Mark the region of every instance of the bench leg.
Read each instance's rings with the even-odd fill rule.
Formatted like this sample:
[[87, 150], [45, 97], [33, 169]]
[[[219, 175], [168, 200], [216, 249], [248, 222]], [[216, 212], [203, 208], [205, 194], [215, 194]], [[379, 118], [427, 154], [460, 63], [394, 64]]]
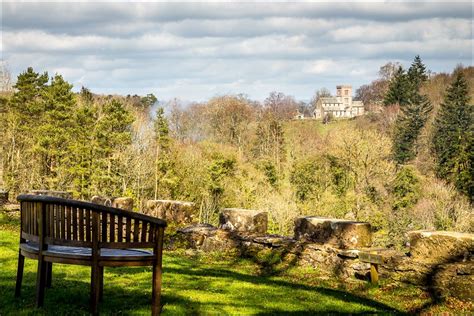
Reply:
[[21, 249], [19, 252], [18, 260], [17, 275], [15, 293], [15, 297], [19, 297], [21, 293], [21, 288], [23, 276], [24, 265], [24, 261], [25, 257], [21, 254]]
[[47, 262], [46, 262], [41, 258], [39, 258], [38, 263], [37, 275], [36, 294], [36, 306], [39, 307], [43, 306], [46, 278]]
[[52, 267], [53, 263], [51, 262], [47, 262], [46, 277], [46, 287], [49, 288], [51, 287], [52, 283]]
[[92, 265], [91, 274], [91, 290], [90, 303], [91, 313], [94, 315], [98, 315], [99, 296], [100, 288], [99, 271], [100, 267], [97, 265]]
[[152, 315], [155, 316], [160, 314], [161, 310], [161, 289], [162, 275], [162, 271], [161, 264], [159, 265], [155, 265], [153, 266], [152, 287]]
[[103, 293], [104, 275], [104, 267], [100, 266], [102, 267], [99, 267], [99, 280], [100, 284], [99, 289], [99, 301], [102, 301], [103, 297]]

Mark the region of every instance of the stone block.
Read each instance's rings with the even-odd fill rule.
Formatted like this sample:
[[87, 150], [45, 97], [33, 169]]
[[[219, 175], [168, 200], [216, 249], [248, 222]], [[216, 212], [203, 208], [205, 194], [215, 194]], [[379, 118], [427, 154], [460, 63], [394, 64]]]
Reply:
[[28, 194], [33, 195], [39, 195], [50, 196], [67, 199], [72, 199], [72, 194], [71, 192], [63, 191], [43, 190], [32, 190], [28, 192]]
[[133, 199], [129, 197], [116, 197], [118, 198], [114, 198], [112, 202], [112, 207], [118, 208], [130, 211], [132, 211], [134, 206]]
[[222, 229], [244, 233], [255, 234], [266, 234], [267, 230], [268, 222], [268, 213], [263, 211], [251, 210], [232, 208], [225, 208], [227, 209], [222, 209], [219, 215], [219, 227]]
[[187, 248], [190, 247], [196, 249], [200, 248], [204, 242], [205, 239], [212, 237], [216, 235], [217, 228], [209, 224], [196, 224], [198, 225], [193, 225], [183, 228], [178, 229], [176, 233], [172, 239], [171, 244], [175, 245], [179, 245], [183, 246]]
[[148, 200], [145, 207], [144, 212], [145, 214], [157, 217], [165, 220], [169, 223], [173, 223], [179, 225], [183, 225], [190, 224], [198, 222], [195, 210], [195, 204], [191, 202], [178, 201], [170, 200]]
[[109, 198], [100, 196], [93, 196], [91, 199], [91, 201], [92, 203], [102, 205], [111, 207], [112, 205], [113, 198]]
[[358, 222], [354, 221], [310, 216], [296, 218], [294, 231], [295, 239], [303, 239], [314, 242], [320, 243], [329, 244], [341, 249], [355, 249], [359, 248], [370, 247], [372, 241], [370, 224], [366, 222]]
[[132, 211], [134, 203], [133, 204], [133, 199], [129, 197], [111, 197], [93, 196], [91, 200], [91, 202], [97, 204], [111, 207], [118, 208], [130, 211]]
[[420, 230], [418, 231], [412, 231], [408, 233], [410, 244], [410, 255], [414, 260], [429, 264], [441, 264], [465, 260], [474, 253], [474, 234], [445, 231], [427, 231]]

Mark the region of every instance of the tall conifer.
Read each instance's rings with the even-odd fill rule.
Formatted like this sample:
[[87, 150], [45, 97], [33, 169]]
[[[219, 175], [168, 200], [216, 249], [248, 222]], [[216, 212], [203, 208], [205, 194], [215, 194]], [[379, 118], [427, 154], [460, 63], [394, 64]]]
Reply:
[[469, 92], [468, 85], [461, 71], [457, 70], [454, 81], [447, 90], [444, 100], [435, 119], [433, 136], [432, 137], [432, 151], [436, 159], [436, 171], [438, 176], [451, 182], [456, 186], [458, 190], [464, 193], [474, 202], [474, 105], [470, 104]]

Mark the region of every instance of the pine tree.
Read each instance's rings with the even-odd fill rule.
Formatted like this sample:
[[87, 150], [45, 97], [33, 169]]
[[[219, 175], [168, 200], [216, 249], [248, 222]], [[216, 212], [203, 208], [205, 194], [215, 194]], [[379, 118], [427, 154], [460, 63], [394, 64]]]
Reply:
[[126, 109], [122, 103], [116, 100], [111, 100], [98, 109], [98, 120], [95, 125], [93, 138], [95, 142], [90, 145], [94, 147], [93, 160], [93, 168], [94, 172], [92, 178], [93, 186], [93, 190], [111, 196], [123, 194], [123, 188], [122, 183], [123, 177], [123, 173], [126, 167], [119, 164], [119, 156], [122, 151], [126, 150], [126, 146], [130, 144], [132, 139], [131, 126], [134, 120], [130, 112]]
[[474, 107], [470, 102], [468, 85], [461, 71], [459, 69], [455, 75], [455, 79], [447, 90], [444, 100], [435, 119], [432, 141], [432, 151], [436, 159], [436, 172], [439, 177], [453, 183], [459, 191], [464, 193], [474, 202]]
[[155, 153], [155, 184], [154, 195], [156, 200], [158, 197], [158, 193], [165, 195], [169, 198], [174, 198], [177, 182], [177, 178], [174, 171], [173, 159], [171, 159], [171, 139], [169, 135], [169, 124], [164, 114], [164, 111], [162, 107], [158, 107], [154, 124], [156, 148]]
[[411, 85], [411, 88], [415, 91], [417, 91], [421, 86], [428, 78], [427, 74], [426, 73], [426, 67], [423, 63], [419, 55], [415, 56], [415, 57], [413, 62], [407, 73], [407, 78]]
[[416, 93], [401, 110], [399, 115], [395, 124], [395, 130], [393, 142], [393, 159], [399, 164], [403, 164], [416, 157], [416, 141], [422, 129], [426, 123], [429, 117], [429, 115], [432, 109], [432, 105], [426, 96]]
[[6, 148], [3, 158], [8, 167], [4, 170], [5, 185], [12, 191], [17, 192], [29, 189], [37, 184], [33, 182], [38, 172], [38, 164], [34, 153], [32, 149], [39, 134], [38, 129], [40, 125], [44, 108], [43, 96], [47, 87], [48, 79], [48, 73], [40, 74], [36, 73], [30, 66], [26, 71], [20, 74], [14, 87], [15, 91], [10, 100], [5, 107], [5, 129], [9, 134], [5, 136], [5, 140], [4, 148]]
[[[425, 67], [420, 58], [417, 54], [414, 60], [406, 75], [400, 67], [396, 74], [389, 90], [386, 96], [385, 102], [394, 101], [400, 105], [400, 113], [397, 118], [395, 125], [395, 131], [393, 137], [393, 158], [399, 164], [403, 164], [416, 157], [416, 142], [421, 131], [428, 119], [432, 106], [427, 96], [421, 95], [419, 91], [421, 86], [427, 79]], [[394, 103], [385, 103], [389, 105]]]
[[394, 105], [399, 105], [401, 108], [409, 102], [409, 97], [410, 85], [407, 74], [401, 66], [400, 66], [394, 75], [390, 82], [388, 90], [386, 94], [383, 102], [385, 106]]
[[95, 135], [94, 131], [97, 120], [97, 107], [92, 103], [92, 99], [84, 99], [84, 95], [81, 91], [82, 104], [74, 111], [74, 136], [69, 145], [69, 155], [66, 162], [68, 168], [68, 172], [72, 179], [73, 190], [82, 199], [90, 198], [93, 193], [91, 189], [93, 174], [101, 170], [94, 170], [94, 161], [96, 149]]
[[39, 155], [41, 164], [41, 179], [43, 187], [53, 189], [59, 189], [64, 187], [66, 172], [63, 162], [68, 158], [69, 143], [72, 139], [75, 122], [72, 114], [76, 104], [75, 97], [72, 91], [72, 85], [65, 81], [59, 74], [52, 78], [51, 83], [45, 90], [43, 98], [44, 103], [41, 124], [38, 129], [37, 141], [35, 147], [35, 152]]

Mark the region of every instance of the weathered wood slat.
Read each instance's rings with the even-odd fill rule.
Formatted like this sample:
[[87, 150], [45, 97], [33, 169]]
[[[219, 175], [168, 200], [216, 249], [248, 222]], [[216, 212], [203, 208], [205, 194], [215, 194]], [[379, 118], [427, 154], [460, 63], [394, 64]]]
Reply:
[[138, 242], [139, 241], [140, 225], [140, 221], [139, 221], [135, 219], [134, 221], [133, 236], [133, 240], [134, 242]]
[[30, 234], [26, 232], [22, 232], [21, 236], [25, 239], [30, 241], [37, 242], [38, 240], [38, 236], [36, 235]]
[[120, 215], [125, 217], [129, 217], [134, 219], [143, 220], [154, 224], [162, 227], [166, 227], [166, 221], [155, 217], [150, 216], [137, 212], [129, 211], [125, 210], [101, 205], [83, 201], [71, 200], [49, 196], [33, 195], [22, 194], [17, 197], [18, 200], [21, 201], [43, 202], [51, 204], [55, 204], [74, 207], [83, 207], [81, 208], [97, 211], [104, 211], [110, 214]]
[[127, 217], [126, 220], [126, 233], [125, 240], [126, 242], [130, 242], [131, 240], [131, 228], [132, 224], [131, 222], [131, 218]]
[[71, 239], [72, 234], [71, 229], [71, 220], [72, 218], [71, 207], [66, 207], [66, 239], [71, 240], [72, 238]]
[[86, 237], [86, 241], [91, 241], [91, 211], [87, 209], [86, 209], [85, 213], [85, 217], [86, 231], [85, 230]]
[[110, 214], [109, 234], [109, 241], [111, 242], [115, 242], [115, 220], [116, 222], [115, 216], [114, 214]]
[[78, 210], [77, 208], [73, 208], [72, 213], [72, 220], [73, 240], [78, 240]]
[[151, 242], [102, 242], [98, 245], [102, 248], [118, 249], [133, 248], [153, 248], [155, 243]]
[[148, 226], [150, 226], [148, 232], [148, 242], [154, 242], [154, 234], [155, 226], [151, 224]]
[[78, 211], [79, 221], [79, 240], [81, 241], [85, 241], [84, 230], [84, 211], [82, 208], [78, 208], [77, 211]]
[[66, 211], [64, 206], [60, 205], [59, 207], [60, 217], [61, 227], [61, 231], [60, 238], [62, 239], [66, 239]]
[[46, 225], [46, 236], [53, 236], [54, 232], [54, 215], [52, 211], [53, 207], [52, 205], [46, 205], [46, 218], [47, 216]]
[[101, 237], [99, 240], [103, 242], [106, 242], [107, 240], [107, 223], [108, 225], [107, 213], [103, 212], [100, 213], [101, 223]]
[[59, 239], [47, 237], [46, 240], [45, 238], [46, 243], [53, 245], [59, 245], [77, 247], [85, 247], [89, 248], [92, 247], [92, 242], [83, 241], [77, 240], [73, 240]]
[[119, 215], [118, 218], [118, 240], [116, 241], [121, 242], [123, 241], [123, 217]]
[[146, 222], [142, 222], [141, 233], [141, 237], [140, 241], [142, 242], [146, 242], [147, 232], [147, 228], [148, 226]]
[[58, 205], [54, 205], [54, 209], [55, 223], [55, 238], [60, 238], [60, 216], [59, 207]]

